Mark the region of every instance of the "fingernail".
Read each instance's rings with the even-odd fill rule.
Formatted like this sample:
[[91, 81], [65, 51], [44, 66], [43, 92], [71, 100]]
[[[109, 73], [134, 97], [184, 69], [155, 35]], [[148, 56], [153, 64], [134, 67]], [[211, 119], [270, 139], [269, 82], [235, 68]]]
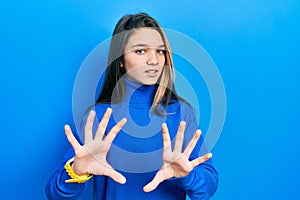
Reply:
[[125, 184], [126, 182], [126, 178], [124, 178], [121, 180], [121, 184]]

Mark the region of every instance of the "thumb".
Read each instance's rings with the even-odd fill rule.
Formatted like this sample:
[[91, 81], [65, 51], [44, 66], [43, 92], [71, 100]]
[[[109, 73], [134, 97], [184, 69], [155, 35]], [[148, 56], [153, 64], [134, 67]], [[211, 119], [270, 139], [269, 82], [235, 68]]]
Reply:
[[126, 183], [126, 179], [122, 174], [118, 172], [113, 169], [108, 169], [106, 173], [104, 175], [108, 176], [114, 180], [115, 181], [121, 184], [125, 184]]
[[158, 171], [152, 181], [147, 184], [147, 185], [143, 187], [144, 192], [150, 192], [156, 189], [159, 184], [163, 181], [165, 180], [161, 174], [160, 172], [162, 171]]
[[143, 191], [146, 192], [150, 192], [156, 189], [158, 185], [158, 183], [153, 181], [149, 182], [146, 186], [143, 187]]

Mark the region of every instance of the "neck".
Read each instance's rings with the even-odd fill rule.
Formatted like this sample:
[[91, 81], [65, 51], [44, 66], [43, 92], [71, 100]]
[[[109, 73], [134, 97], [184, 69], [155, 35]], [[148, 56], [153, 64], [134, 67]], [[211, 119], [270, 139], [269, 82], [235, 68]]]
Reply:
[[144, 85], [140, 83], [137, 83], [127, 79], [128, 78], [125, 78], [123, 79], [125, 84], [126, 92], [125, 96], [124, 101], [131, 103], [138, 104], [152, 104], [153, 102], [153, 101], [157, 87], [156, 85]]

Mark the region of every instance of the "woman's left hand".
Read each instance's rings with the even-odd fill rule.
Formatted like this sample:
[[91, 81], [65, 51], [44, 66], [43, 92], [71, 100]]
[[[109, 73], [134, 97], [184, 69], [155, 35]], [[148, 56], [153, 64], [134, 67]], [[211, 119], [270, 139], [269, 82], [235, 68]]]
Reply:
[[196, 131], [193, 137], [183, 152], [182, 153], [182, 149], [185, 127], [186, 125], [184, 121], [181, 121], [178, 130], [173, 151], [172, 152], [170, 136], [167, 125], [165, 123], [162, 125], [163, 145], [163, 162], [162, 166], [155, 176], [152, 181], [147, 184], [143, 189], [146, 193], [154, 190], [160, 183], [167, 179], [175, 177], [176, 178], [183, 177], [187, 175], [197, 166], [203, 163], [212, 157], [211, 153], [206, 154], [191, 161], [189, 161], [190, 155], [195, 147], [198, 140], [200, 137], [201, 133], [200, 129]]

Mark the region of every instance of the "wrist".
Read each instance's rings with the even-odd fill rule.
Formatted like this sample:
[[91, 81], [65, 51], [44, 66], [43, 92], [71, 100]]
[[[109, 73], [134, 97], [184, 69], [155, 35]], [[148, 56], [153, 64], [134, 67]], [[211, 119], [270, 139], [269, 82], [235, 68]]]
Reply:
[[[75, 174], [80, 175], [92, 175], [92, 174], [88, 172], [87, 167], [86, 163], [85, 165], [86, 162], [83, 162], [79, 160], [79, 162], [75, 157], [71, 159], [67, 162], [70, 162], [70, 165]], [[82, 164], [83, 163], [85, 164]]]
[[73, 170], [73, 166], [72, 165], [74, 161], [74, 158], [71, 158], [71, 159], [67, 161], [64, 167], [66, 171], [71, 179], [66, 180], [65, 182], [68, 183], [75, 183], [73, 182], [79, 183], [83, 183], [87, 181], [92, 178], [93, 175], [87, 174], [78, 174]]

